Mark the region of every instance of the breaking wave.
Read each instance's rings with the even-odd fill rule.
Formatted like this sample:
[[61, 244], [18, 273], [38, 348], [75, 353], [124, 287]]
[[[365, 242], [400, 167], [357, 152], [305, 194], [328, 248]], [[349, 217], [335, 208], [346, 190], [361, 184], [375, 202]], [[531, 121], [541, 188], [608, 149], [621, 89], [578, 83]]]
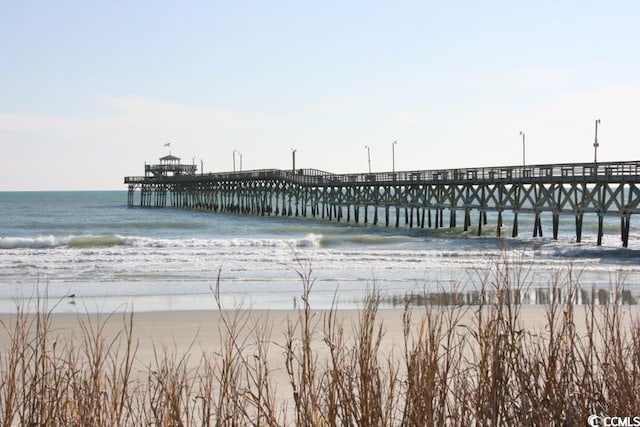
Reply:
[[162, 247], [171, 248], [184, 248], [188, 247], [199, 248], [224, 247], [290, 247], [299, 248], [320, 246], [322, 235], [310, 234], [302, 238], [291, 239], [255, 238], [209, 239], [194, 238], [184, 239], [163, 239], [134, 236], [108, 235], [86, 235], [61, 237], [50, 235], [32, 238], [14, 237], [0, 237], [0, 249], [8, 250], [13, 249], [32, 249], [63, 248], [78, 249], [122, 246], [158, 248]]

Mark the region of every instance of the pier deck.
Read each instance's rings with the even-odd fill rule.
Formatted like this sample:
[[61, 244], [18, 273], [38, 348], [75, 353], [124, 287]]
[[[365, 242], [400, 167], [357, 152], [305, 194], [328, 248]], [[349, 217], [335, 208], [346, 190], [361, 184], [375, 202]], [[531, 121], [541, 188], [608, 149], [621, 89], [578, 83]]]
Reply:
[[[628, 247], [631, 215], [640, 213], [640, 160], [602, 163], [577, 163], [426, 170], [374, 173], [335, 174], [314, 169], [283, 170], [271, 169], [215, 173], [196, 173], [194, 166], [188, 173], [165, 174], [161, 173], [125, 177], [124, 181], [128, 186], [128, 206], [185, 208], [259, 215], [304, 216], [339, 221], [352, 221], [400, 227], [402, 216], [406, 227], [444, 227], [445, 210], [448, 216], [448, 227], [463, 227], [466, 232], [471, 226], [472, 212], [478, 214], [477, 231], [480, 235], [487, 224], [487, 212], [497, 212], [496, 234], [500, 236], [504, 227], [503, 212], [512, 213], [511, 236], [516, 238], [519, 233], [518, 214], [534, 215], [533, 237], [542, 236], [541, 214], [552, 215], [552, 237], [557, 240], [561, 214], [575, 217], [576, 242], [581, 242], [584, 214], [592, 214], [598, 217], [597, 245], [602, 243], [604, 215], [620, 217], [620, 235], [623, 247]], [[184, 165], [176, 165], [176, 172], [184, 171]], [[464, 216], [458, 225], [458, 212]]]

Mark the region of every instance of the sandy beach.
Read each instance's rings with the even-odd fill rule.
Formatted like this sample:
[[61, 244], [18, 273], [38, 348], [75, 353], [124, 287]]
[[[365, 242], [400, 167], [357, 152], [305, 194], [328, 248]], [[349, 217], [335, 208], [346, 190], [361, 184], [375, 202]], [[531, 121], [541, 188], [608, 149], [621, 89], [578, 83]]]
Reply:
[[[247, 339], [249, 347], [254, 346], [256, 339], [255, 324], [266, 328], [266, 332], [269, 344], [268, 361], [273, 379], [280, 390], [287, 385], [287, 377], [284, 367], [285, 355], [282, 347], [286, 340], [287, 329], [289, 325], [295, 325], [300, 313], [294, 310], [246, 310], [222, 312], [218, 310], [209, 311], [178, 311], [133, 313], [133, 341], [137, 344], [136, 367], [141, 372], [145, 372], [148, 366], [153, 365], [156, 353], [167, 353], [179, 356], [188, 355], [191, 364], [198, 364], [201, 354], [220, 354], [227, 334], [222, 318], [227, 315], [230, 320], [235, 316], [240, 316], [245, 327], [240, 328], [240, 336]], [[101, 326], [102, 336], [109, 342], [123, 333], [125, 325], [129, 320], [129, 314], [116, 313], [112, 314], [51, 314], [51, 338], [80, 340], [83, 334], [81, 322], [95, 327]], [[378, 312], [377, 320], [383, 323], [385, 332], [381, 349], [384, 353], [401, 349], [403, 337], [402, 309], [385, 309]], [[327, 353], [327, 348], [322, 343], [323, 323], [328, 310], [313, 311], [313, 322], [315, 334], [314, 350], [318, 351], [320, 359]], [[346, 338], [352, 339], [360, 314], [360, 310], [337, 310], [337, 320], [343, 323]], [[9, 346], [9, 335], [3, 330], [0, 334], [0, 350]], [[0, 321], [7, 326], [15, 321], [15, 315], [0, 314]]]
[[[143, 373], [153, 364], [157, 353], [167, 353], [180, 357], [187, 355], [191, 364], [198, 364], [201, 354], [220, 354], [225, 343], [226, 332], [223, 316], [230, 320], [237, 316], [239, 334], [248, 349], [254, 346], [256, 341], [265, 339], [268, 344], [268, 362], [272, 377], [281, 392], [287, 385], [287, 376], [284, 367], [285, 356], [283, 347], [285, 343], [288, 326], [296, 325], [301, 312], [294, 310], [247, 310], [229, 311], [211, 310], [207, 311], [177, 311], [133, 313], [133, 340], [137, 347], [136, 358], [136, 368]], [[81, 323], [96, 329], [99, 327], [106, 341], [110, 341], [122, 334], [130, 318], [130, 313], [115, 313], [111, 314], [51, 314], [51, 338], [80, 340], [83, 334]], [[379, 354], [383, 357], [391, 355], [400, 359], [403, 351], [403, 309], [379, 309], [375, 320], [384, 327]], [[544, 335], [547, 322], [545, 305], [525, 305], [520, 307], [520, 327], [532, 333]], [[323, 342], [323, 325], [329, 310], [312, 310], [312, 324], [314, 336], [313, 349], [317, 352], [319, 364], [328, 353], [328, 348]], [[343, 324], [346, 342], [353, 342], [362, 310], [336, 310], [336, 321]], [[576, 306], [574, 320], [576, 331], [579, 336], [586, 334], [585, 315], [586, 306]], [[624, 306], [623, 326], [630, 327], [631, 319], [640, 315], [640, 308], [636, 306]], [[475, 307], [463, 307], [464, 312], [459, 324], [473, 326]], [[415, 332], [419, 321], [425, 312], [425, 307], [413, 307], [412, 312], [412, 324], [411, 331]], [[5, 325], [9, 325], [16, 320], [14, 315], [0, 313], [0, 321]], [[0, 351], [9, 345], [9, 335], [3, 330], [0, 334]], [[294, 330], [297, 338], [300, 334], [300, 327]], [[261, 333], [255, 330], [256, 325], [263, 328]]]

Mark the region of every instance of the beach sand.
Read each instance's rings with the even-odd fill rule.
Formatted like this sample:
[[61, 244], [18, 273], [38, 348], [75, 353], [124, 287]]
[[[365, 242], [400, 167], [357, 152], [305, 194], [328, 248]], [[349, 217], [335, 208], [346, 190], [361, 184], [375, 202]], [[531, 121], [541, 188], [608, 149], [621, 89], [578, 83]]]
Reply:
[[[179, 355], [186, 354], [197, 355], [203, 352], [220, 353], [226, 329], [221, 321], [223, 314], [231, 319], [235, 316], [241, 316], [246, 325], [242, 335], [252, 334], [253, 325], [267, 326], [270, 344], [270, 360], [274, 365], [281, 364], [284, 360], [283, 351], [280, 346], [284, 344], [288, 325], [296, 323], [301, 312], [294, 310], [249, 310], [227, 311], [211, 310], [209, 311], [186, 311], [142, 312], [133, 314], [133, 339], [138, 343], [137, 362], [145, 366], [154, 360], [154, 349], [167, 349]], [[122, 332], [130, 317], [128, 313], [92, 314], [51, 314], [51, 336], [74, 337], [79, 339], [82, 335], [81, 322], [95, 327], [102, 326], [103, 336], [109, 340]], [[381, 350], [386, 351], [396, 350], [403, 346], [403, 309], [379, 309], [376, 318], [378, 322], [382, 322], [384, 333]], [[546, 324], [546, 305], [525, 305], [520, 307], [520, 319], [522, 327], [532, 332], [544, 332]], [[353, 332], [357, 327], [361, 314], [361, 310], [336, 310], [338, 322], [343, 322], [346, 339], [353, 339]], [[322, 352], [323, 322], [329, 310], [312, 311], [316, 343], [313, 348]], [[576, 306], [574, 320], [578, 334], [585, 333], [584, 311], [587, 306]], [[625, 314], [623, 321], [628, 324], [632, 318], [640, 315], [640, 306], [626, 306], [622, 309]], [[467, 307], [460, 323], [470, 325], [473, 321], [474, 307]], [[412, 317], [413, 329], [425, 310], [423, 307], [413, 307]], [[15, 314], [0, 314], [0, 320], [6, 327], [15, 321]], [[9, 343], [9, 334], [5, 331], [0, 331], [0, 349], [6, 348]]]
[[[284, 348], [288, 326], [296, 324], [300, 312], [293, 310], [250, 310], [228, 311], [211, 310], [207, 311], [178, 311], [133, 313], [133, 342], [137, 347], [135, 369], [142, 377], [146, 376], [149, 366], [153, 366], [157, 355], [170, 354], [180, 358], [186, 354], [189, 359], [189, 365], [196, 366], [203, 354], [221, 354], [227, 335], [223, 315], [230, 319], [239, 316], [238, 326], [245, 324], [240, 329], [238, 342], [245, 343], [251, 351], [258, 339], [266, 339], [268, 346], [267, 360], [273, 384], [277, 386], [279, 397], [284, 399], [288, 381], [285, 365], [285, 355]], [[66, 340], [80, 343], [83, 335], [82, 323], [93, 329], [100, 328], [102, 336], [108, 343], [122, 334], [130, 316], [124, 313], [106, 314], [51, 314], [50, 342]], [[386, 354], [400, 349], [403, 341], [402, 309], [385, 309], [378, 311], [377, 320], [383, 322], [385, 332], [381, 352]], [[312, 324], [314, 331], [313, 349], [318, 355], [318, 364], [328, 354], [327, 347], [322, 343], [323, 322], [328, 311], [313, 311]], [[346, 340], [352, 339], [360, 314], [359, 310], [337, 310], [337, 320], [343, 323]], [[0, 352], [9, 346], [9, 333], [0, 330]], [[0, 314], [0, 322], [7, 326], [15, 323], [15, 316], [10, 314]], [[265, 328], [266, 333], [256, 337], [255, 325]], [[124, 337], [121, 336], [119, 344], [124, 345]], [[294, 331], [299, 338], [299, 328]]]
[[[137, 363], [141, 369], [153, 362], [157, 350], [167, 350], [179, 356], [187, 354], [194, 359], [203, 353], [220, 353], [225, 335], [225, 326], [221, 321], [223, 314], [230, 320], [235, 316], [242, 316], [238, 323], [245, 323], [240, 336], [254, 335], [253, 325], [266, 327], [269, 345], [269, 363], [276, 375], [286, 375], [282, 368], [285, 359], [283, 347], [288, 326], [296, 323], [301, 312], [294, 310], [250, 310], [226, 311], [212, 310], [208, 311], [188, 311], [142, 312], [133, 314], [133, 338], [138, 347], [136, 355]], [[130, 314], [114, 313], [110, 314], [51, 314], [51, 337], [75, 338], [79, 340], [82, 335], [81, 323], [95, 327], [101, 326], [103, 335], [108, 342], [122, 332]], [[385, 353], [403, 350], [403, 309], [378, 309], [376, 320], [383, 323], [384, 334], [380, 352]], [[525, 305], [520, 308], [520, 318], [522, 327], [532, 332], [544, 332], [546, 323], [546, 308], [542, 305]], [[359, 322], [361, 310], [336, 310], [338, 322], [342, 322], [347, 341], [354, 338], [353, 333]], [[315, 331], [314, 349], [321, 355], [328, 349], [322, 344], [323, 324], [328, 310], [313, 311], [312, 323]], [[586, 306], [576, 306], [574, 320], [578, 334], [585, 333], [584, 311]], [[639, 317], [640, 309], [636, 306], [626, 306], [623, 310], [626, 314], [623, 321], [628, 324], [633, 316]], [[473, 320], [474, 307], [468, 307], [460, 323], [471, 326]], [[16, 320], [13, 314], [0, 314], [0, 320], [6, 327]], [[421, 317], [425, 309], [421, 307], [414, 307], [412, 319], [414, 326]], [[3, 330], [0, 334], [0, 350], [8, 346], [9, 334]], [[249, 342], [255, 341], [254, 337], [249, 337]], [[299, 337], [299, 329], [295, 332]]]

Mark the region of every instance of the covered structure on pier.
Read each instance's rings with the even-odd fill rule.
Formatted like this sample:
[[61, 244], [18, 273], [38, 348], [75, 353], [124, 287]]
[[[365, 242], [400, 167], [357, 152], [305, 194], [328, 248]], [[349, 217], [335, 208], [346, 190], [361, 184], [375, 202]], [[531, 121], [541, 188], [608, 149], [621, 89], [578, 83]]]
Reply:
[[196, 174], [197, 168], [195, 164], [189, 165], [180, 163], [181, 158], [169, 154], [159, 159], [159, 164], [151, 165], [145, 165], [145, 177], [167, 177], [185, 175], [190, 176]]

